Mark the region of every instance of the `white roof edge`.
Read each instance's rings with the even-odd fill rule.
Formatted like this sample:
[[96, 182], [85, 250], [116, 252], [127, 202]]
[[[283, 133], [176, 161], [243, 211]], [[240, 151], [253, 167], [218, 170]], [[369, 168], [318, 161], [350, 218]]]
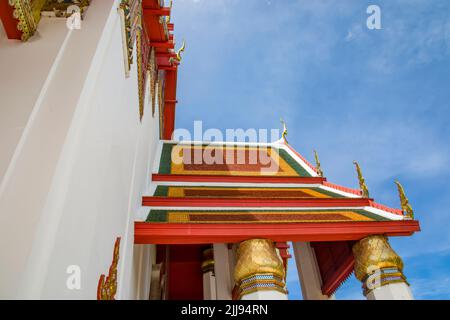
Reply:
[[405, 220], [404, 216], [402, 216], [392, 213], [376, 208], [368, 206], [367, 206], [362, 209], [372, 213], [388, 219], [397, 221], [401, 220]]
[[309, 173], [313, 177], [319, 177], [319, 176], [315, 170], [314, 170], [290, 148], [285, 144], [283, 143], [284, 144], [280, 144], [280, 148], [284, 149], [285, 151], [289, 153], [289, 155]]
[[329, 186], [319, 185], [319, 188], [324, 190], [327, 191], [341, 195], [351, 198], [362, 198], [362, 196], [359, 196], [352, 193], [347, 192], [340, 190], [334, 188]]
[[282, 207], [284, 208], [276, 207], [193, 207], [161, 206], [144, 206], [149, 210], [155, 209], [160, 210], [166, 210], [189, 211], [247, 211], [251, 210], [258, 211], [288, 211], [286, 210], [295, 211], [308, 211], [313, 210], [317, 211], [324, 210], [364, 210], [379, 216], [395, 221], [405, 220], [403, 216], [401, 216], [368, 206], [364, 207], [332, 207], [334, 208], [326, 207]]
[[157, 151], [155, 156], [152, 172], [153, 173], [155, 174], [159, 172], [159, 168], [161, 160], [162, 152], [163, 147], [164, 143], [161, 139], [160, 141], [158, 141]]

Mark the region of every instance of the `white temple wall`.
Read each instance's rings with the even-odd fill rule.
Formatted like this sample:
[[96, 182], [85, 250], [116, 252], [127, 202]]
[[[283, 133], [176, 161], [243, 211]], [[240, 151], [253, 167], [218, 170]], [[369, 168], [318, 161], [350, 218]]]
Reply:
[[43, 18], [36, 35], [27, 42], [7, 39], [0, 21], [0, 139], [0, 182], [2, 181], [21, 137], [26, 127], [33, 109], [38, 109], [37, 103], [39, 95], [45, 93], [45, 82], [49, 75], [56, 58], [69, 31], [65, 26], [65, 20]]
[[[21, 94], [8, 92], [0, 107], [1, 136], [8, 139], [0, 145], [2, 157], [9, 152], [0, 162], [0, 168], [7, 167], [0, 185], [0, 255], [3, 262], [0, 271], [0, 298], [73, 299], [95, 299], [99, 276], [107, 273], [112, 260], [115, 237], [122, 237], [118, 270], [119, 286], [116, 298], [131, 299], [148, 297], [149, 286], [135, 279], [150, 279], [153, 246], [133, 246], [134, 220], [141, 206], [141, 197], [150, 179], [150, 171], [159, 134], [158, 113], [152, 118], [150, 105], [146, 105], [142, 124], [139, 120], [136, 62], [132, 67], [130, 78], [125, 79], [120, 20], [117, 10], [118, 0], [93, 1], [82, 23], [82, 29], [69, 31], [61, 20], [48, 21], [48, 30], [46, 19], [41, 22], [37, 39], [30, 42], [30, 46], [43, 47], [42, 52], [47, 54], [42, 65], [16, 68], [20, 61], [11, 63], [10, 72], [15, 71], [11, 86], [17, 91], [19, 80], [25, 77], [29, 82]], [[70, 276], [66, 271], [69, 266], [79, 267], [81, 272], [81, 288], [72, 290], [67, 287], [67, 281]], [[17, 42], [17, 57], [40, 64], [36, 51], [19, 47], [22, 43]], [[0, 77], [2, 92], [7, 91], [2, 87], [6, 81], [3, 71]], [[16, 127], [18, 136], [10, 134]], [[53, 45], [38, 43], [49, 40]], [[2, 64], [4, 51], [0, 49]], [[3, 122], [11, 125], [4, 129]]]

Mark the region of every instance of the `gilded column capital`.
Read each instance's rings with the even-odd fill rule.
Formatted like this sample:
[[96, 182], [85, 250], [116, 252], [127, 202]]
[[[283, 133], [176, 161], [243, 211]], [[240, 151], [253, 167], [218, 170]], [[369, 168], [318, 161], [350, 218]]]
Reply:
[[353, 247], [353, 252], [355, 259], [355, 274], [356, 278], [363, 282], [364, 294], [367, 294], [371, 290], [391, 283], [402, 282], [406, 282], [406, 278], [403, 274], [403, 262], [402, 260], [391, 247], [386, 236], [380, 235], [374, 235], [365, 238], [356, 243]]
[[214, 254], [212, 246], [203, 250], [203, 259], [201, 267], [203, 273], [212, 272], [214, 273], [215, 268]]
[[273, 241], [266, 239], [253, 239], [240, 242], [237, 252], [237, 261], [234, 272], [234, 279], [236, 283], [238, 291], [238, 299], [245, 295], [260, 290], [273, 290], [286, 293], [284, 281], [285, 275], [285, 271], [283, 263], [277, 253]]

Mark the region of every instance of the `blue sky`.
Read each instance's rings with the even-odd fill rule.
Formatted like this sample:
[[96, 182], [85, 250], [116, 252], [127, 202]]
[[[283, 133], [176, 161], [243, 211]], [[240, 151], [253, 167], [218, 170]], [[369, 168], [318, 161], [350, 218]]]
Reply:
[[[194, 120], [202, 120], [204, 127], [224, 130], [228, 128], [280, 128], [279, 120], [282, 116], [288, 124], [290, 144], [307, 158], [313, 161], [312, 150], [317, 148], [325, 174], [329, 181], [356, 188], [357, 182], [352, 161], [359, 160], [372, 196], [379, 202], [396, 207], [400, 207], [393, 179], [402, 181], [423, 231], [407, 238], [393, 238], [391, 244], [404, 260], [406, 274], [417, 299], [450, 299], [450, 192], [448, 181], [450, 177], [450, 2], [446, 0], [237, 0], [175, 0], [173, 13], [176, 40], [186, 39], [187, 46], [179, 73], [178, 92], [177, 127], [192, 129]], [[360, 283], [352, 277], [337, 292], [337, 299], [362, 299]], [[367, 8], [371, 3], [381, 7], [382, 30], [370, 30], [366, 28]], [[288, 279], [291, 300], [301, 298], [295, 267], [292, 262]]]

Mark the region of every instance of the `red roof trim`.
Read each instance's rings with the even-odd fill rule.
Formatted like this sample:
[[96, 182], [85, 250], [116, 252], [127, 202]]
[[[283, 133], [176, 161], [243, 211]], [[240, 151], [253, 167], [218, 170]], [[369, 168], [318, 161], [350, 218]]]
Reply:
[[371, 200], [370, 202], [370, 206], [377, 209], [392, 213], [394, 214], [403, 216], [404, 215], [402, 210], [398, 209], [391, 208], [387, 206], [377, 203]]
[[420, 230], [419, 222], [414, 220], [406, 221], [366, 222], [309, 223], [265, 224], [185, 224], [159, 223], [135, 222], [135, 244], [199, 244], [222, 243], [234, 243], [257, 237], [270, 239], [276, 242], [293, 241], [336, 241], [359, 240], [367, 236], [377, 234], [384, 234], [388, 236], [408, 236]]
[[337, 190], [353, 194], [361, 197], [362, 193], [360, 190], [354, 189], [349, 188], [332, 183], [328, 182], [329, 181], [324, 181], [323, 185]]
[[294, 153], [307, 165], [315, 172], [317, 173], [315, 166], [314, 166], [299, 153], [293, 148], [288, 144], [286, 143], [285, 145]]
[[219, 175], [187, 175], [165, 174], [152, 174], [152, 181], [161, 182], [207, 182], [230, 183], [284, 183], [307, 184], [321, 184], [327, 179], [320, 177], [289, 177], [267, 176], [241, 176]]

